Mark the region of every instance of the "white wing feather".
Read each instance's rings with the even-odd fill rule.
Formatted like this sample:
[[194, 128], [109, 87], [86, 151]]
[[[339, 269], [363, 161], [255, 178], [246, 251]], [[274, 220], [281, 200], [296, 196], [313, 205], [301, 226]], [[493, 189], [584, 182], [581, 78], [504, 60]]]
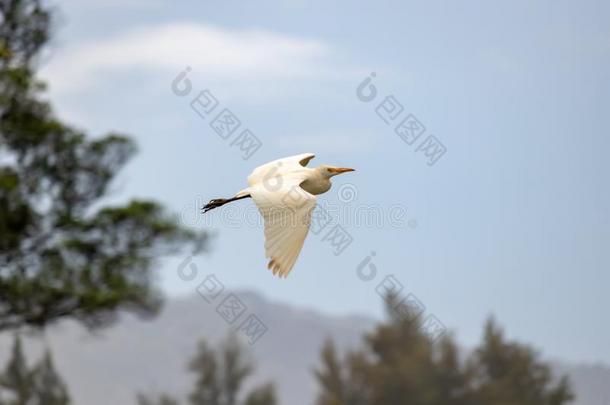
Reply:
[[301, 170], [309, 163], [309, 161], [315, 157], [314, 153], [305, 153], [275, 160], [255, 168], [251, 174], [249, 175], [247, 180], [249, 186], [254, 186], [262, 182], [271, 177]]
[[[265, 249], [266, 255], [270, 260], [268, 267], [272, 270], [274, 275], [278, 274], [282, 277], [286, 277], [294, 265], [303, 245], [308, 232], [311, 219], [311, 214], [316, 204], [316, 197], [302, 189], [300, 185], [307, 177], [308, 171], [301, 162], [305, 159], [306, 163], [313, 158], [313, 154], [303, 154], [273, 162], [257, 168], [249, 178], [249, 182], [256, 175], [256, 182], [251, 184], [249, 191], [260, 212], [264, 219], [265, 227]], [[270, 176], [269, 174], [273, 167], [277, 168]]]

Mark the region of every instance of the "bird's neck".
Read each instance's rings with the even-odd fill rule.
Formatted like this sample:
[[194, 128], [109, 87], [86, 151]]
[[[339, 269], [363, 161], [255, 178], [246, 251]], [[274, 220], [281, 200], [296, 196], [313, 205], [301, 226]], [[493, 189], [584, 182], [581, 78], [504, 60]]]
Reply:
[[330, 179], [319, 172], [320, 171], [315, 170], [311, 174], [308, 179], [301, 183], [301, 187], [310, 194], [317, 195], [324, 193], [331, 188], [331, 184]]

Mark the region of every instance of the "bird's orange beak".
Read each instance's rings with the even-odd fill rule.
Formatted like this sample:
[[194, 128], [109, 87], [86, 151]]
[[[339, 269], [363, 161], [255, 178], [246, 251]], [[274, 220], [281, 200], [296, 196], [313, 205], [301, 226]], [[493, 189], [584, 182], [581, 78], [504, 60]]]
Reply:
[[342, 173], [355, 171], [355, 169], [349, 168], [329, 168], [329, 170], [330, 172], [339, 174]]

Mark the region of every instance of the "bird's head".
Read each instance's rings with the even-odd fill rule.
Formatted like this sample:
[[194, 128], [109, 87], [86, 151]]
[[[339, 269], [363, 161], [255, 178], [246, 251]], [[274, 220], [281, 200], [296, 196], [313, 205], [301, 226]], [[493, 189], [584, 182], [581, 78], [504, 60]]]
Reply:
[[343, 173], [355, 171], [354, 169], [350, 168], [345, 168], [326, 165], [320, 165], [317, 169], [324, 177], [329, 178], [330, 178], [336, 175]]

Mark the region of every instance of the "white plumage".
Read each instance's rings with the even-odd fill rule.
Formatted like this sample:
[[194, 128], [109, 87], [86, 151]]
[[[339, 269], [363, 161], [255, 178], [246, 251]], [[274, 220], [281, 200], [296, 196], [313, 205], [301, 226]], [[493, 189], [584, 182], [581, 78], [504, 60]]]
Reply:
[[248, 177], [248, 183], [249, 187], [239, 192], [233, 198], [212, 200], [203, 207], [204, 212], [238, 199], [251, 197], [254, 201], [264, 219], [265, 233], [265, 254], [269, 261], [268, 268], [281, 277], [286, 277], [294, 266], [306, 238], [311, 220], [311, 215], [316, 203], [316, 195], [327, 191], [331, 188], [330, 178], [334, 175], [354, 170], [347, 168], [340, 168], [324, 165], [314, 168], [306, 167], [310, 160], [314, 158], [314, 154], [305, 153], [272, 161], [254, 169]]

